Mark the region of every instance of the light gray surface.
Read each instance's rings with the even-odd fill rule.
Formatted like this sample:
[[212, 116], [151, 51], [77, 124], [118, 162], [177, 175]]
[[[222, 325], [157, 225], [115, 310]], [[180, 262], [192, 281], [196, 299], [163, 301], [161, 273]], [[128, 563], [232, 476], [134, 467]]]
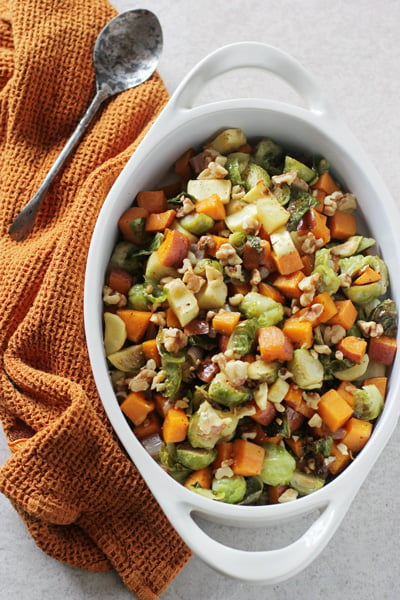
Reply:
[[[138, 3], [125, 0], [113, 0], [119, 10], [133, 7], [148, 8], [158, 15], [164, 31], [164, 51], [159, 70], [171, 93], [190, 68], [212, 50], [222, 45], [242, 40], [262, 41], [275, 45], [292, 54], [315, 75], [370, 156], [396, 199], [400, 185], [398, 164], [400, 120], [398, 97], [400, 74], [398, 30], [400, 7], [398, 0], [333, 0], [276, 1], [178, 0], [151, 0]], [[270, 587], [251, 586], [230, 580], [216, 573], [196, 558], [192, 559], [162, 596], [162, 600], [258, 600], [263, 597], [281, 600], [354, 599], [362, 596], [365, 600], [390, 600], [398, 597], [400, 544], [398, 533], [400, 529], [400, 434], [397, 430], [357, 496], [338, 531], [322, 554], [303, 572], [290, 580]], [[65, 598], [72, 600], [128, 600], [134, 597], [124, 587], [115, 573], [91, 574], [67, 567], [47, 557], [37, 548], [7, 500], [0, 495], [0, 600], [17, 596], [20, 600], [50, 600]], [[246, 73], [239, 71], [232, 75], [225, 75], [201, 94], [201, 99], [271, 94], [275, 98], [296, 101], [295, 95], [275, 79], [255, 72]], [[217, 528], [218, 537], [249, 549], [267, 548], [271, 535], [266, 531], [237, 530], [233, 533]], [[302, 523], [273, 528], [272, 539], [287, 541], [306, 526]], [[0, 464], [9, 456], [4, 436], [0, 433]]]

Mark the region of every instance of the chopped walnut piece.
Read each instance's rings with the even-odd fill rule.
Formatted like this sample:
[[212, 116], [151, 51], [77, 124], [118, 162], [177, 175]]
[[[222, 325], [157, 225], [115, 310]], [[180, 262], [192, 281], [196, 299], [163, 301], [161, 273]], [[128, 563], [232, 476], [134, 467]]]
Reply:
[[278, 499], [278, 503], [283, 503], [292, 501], [297, 499], [298, 495], [298, 491], [292, 488], [288, 488], [280, 495]]
[[221, 163], [218, 159], [220, 157], [216, 157], [218, 158], [214, 161], [209, 162], [208, 166], [202, 171], [199, 174], [197, 178], [200, 180], [209, 179], [224, 179], [228, 174], [227, 170]]
[[302, 396], [303, 399], [309, 407], [315, 410], [319, 407], [318, 406], [320, 399], [320, 394], [317, 392], [311, 392], [303, 391]]
[[168, 352], [172, 353], [176, 353], [187, 345], [188, 337], [184, 332], [177, 328], [170, 327], [163, 330], [163, 340], [165, 348]]
[[224, 266], [224, 271], [227, 276], [232, 279], [237, 281], [244, 282], [245, 280], [244, 274], [243, 274], [241, 265], [235, 265], [233, 266], [229, 265], [225, 267]]
[[181, 218], [191, 213], [195, 210], [195, 205], [189, 198], [185, 197], [182, 200], [182, 206], [178, 208], [176, 212], [176, 217]]
[[206, 283], [205, 279], [197, 275], [191, 271], [186, 271], [182, 279], [183, 283], [185, 283], [187, 288], [194, 293], [198, 293], [205, 284]]
[[128, 380], [128, 386], [130, 391], [134, 392], [141, 391], [145, 391], [149, 389], [152, 382], [156, 374], [155, 367], [155, 362], [153, 361], [154, 364], [149, 364], [155, 368], [148, 368], [147, 365], [140, 370], [138, 374], [134, 377]]
[[320, 317], [324, 310], [324, 306], [320, 303], [316, 303], [312, 305], [306, 310], [307, 311], [298, 318], [301, 320], [309, 320], [313, 321], [319, 317]]
[[111, 287], [105, 285], [103, 288], [103, 300], [104, 304], [111, 306], [122, 307], [127, 305], [127, 299], [125, 295], [112, 289]]
[[234, 474], [233, 470], [228, 466], [222, 466], [224, 467], [219, 467], [215, 472], [214, 476], [217, 480], [221, 479], [225, 477], [232, 477]]
[[351, 193], [344, 193], [340, 198], [336, 200], [337, 202], [337, 209], [343, 211], [352, 211], [356, 209], [357, 207], [357, 200], [355, 195]]
[[253, 216], [249, 216], [244, 219], [242, 224], [243, 230], [246, 233], [250, 235], [257, 235], [259, 232], [261, 225], [260, 221], [255, 217]]
[[308, 424], [311, 427], [321, 427], [322, 425], [322, 420], [319, 414], [317, 413], [316, 413], [309, 419]]
[[217, 251], [215, 256], [220, 262], [223, 266], [228, 265], [238, 265], [242, 263], [242, 259], [240, 257], [237, 253], [235, 249], [231, 244], [227, 242], [221, 245]]
[[261, 281], [261, 275], [259, 269], [255, 268], [251, 270], [251, 277], [249, 283], [253, 286], [258, 286], [258, 285]]
[[313, 347], [313, 348], [317, 353], [318, 354], [322, 354], [327, 355], [331, 354], [332, 350], [331, 349], [328, 345], [324, 344], [315, 344]]
[[248, 363], [240, 360], [230, 360], [225, 364], [224, 372], [227, 378], [232, 385], [237, 388], [241, 386], [246, 382], [248, 373]]
[[239, 293], [236, 294], [228, 299], [230, 305], [233, 306], [239, 306], [244, 298], [243, 294]]
[[333, 196], [333, 194], [330, 195], [325, 197], [323, 203], [323, 213], [327, 216], [333, 216], [335, 213], [337, 209], [337, 203]]
[[300, 305], [304, 307], [310, 305], [316, 293], [318, 284], [320, 277], [320, 273], [315, 273], [303, 278], [298, 285], [299, 289], [303, 292], [300, 297], [299, 301]]
[[292, 186], [299, 189], [303, 191], [307, 191], [309, 190], [309, 186], [307, 182], [303, 179], [298, 177], [296, 177], [292, 183]]
[[161, 392], [165, 390], [166, 385], [165, 381], [168, 375], [166, 371], [162, 370], [160, 370], [154, 377], [152, 382], [151, 387], [152, 390], [156, 390], [157, 392]]
[[340, 325], [333, 325], [331, 326], [326, 326], [326, 327], [323, 333], [323, 337], [326, 344], [330, 346], [335, 345], [341, 341], [346, 335], [346, 329]]
[[240, 200], [246, 193], [244, 186], [240, 185], [235, 185], [232, 187], [231, 194], [231, 200], [233, 201]]
[[383, 325], [374, 321], [370, 321], [358, 320], [357, 324], [363, 334], [367, 337], [378, 337], [382, 336], [384, 332]]
[[154, 312], [150, 318], [150, 322], [160, 327], [164, 327], [166, 324], [166, 313], [163, 311], [156, 311], [158, 312]]
[[297, 169], [293, 169], [289, 171], [288, 172], [277, 175], [273, 175], [271, 178], [273, 184], [279, 186], [285, 183], [289, 185], [291, 185], [296, 179], [298, 175]]
[[310, 232], [308, 232], [304, 240], [301, 245], [301, 249], [304, 254], [314, 254], [317, 249], [321, 248], [324, 244], [323, 238], [317, 238]]

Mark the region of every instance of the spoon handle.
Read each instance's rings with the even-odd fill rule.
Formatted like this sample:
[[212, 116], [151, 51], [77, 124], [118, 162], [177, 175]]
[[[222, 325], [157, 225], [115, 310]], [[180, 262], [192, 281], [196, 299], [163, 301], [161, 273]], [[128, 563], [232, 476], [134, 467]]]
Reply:
[[36, 193], [19, 213], [9, 229], [9, 234], [15, 241], [21, 241], [26, 238], [32, 230], [40, 207], [45, 196], [54, 179], [57, 175], [68, 158], [83, 136], [93, 119], [102, 103], [109, 95], [109, 90], [105, 87], [101, 87], [97, 91], [93, 99], [73, 133], [56, 159]]

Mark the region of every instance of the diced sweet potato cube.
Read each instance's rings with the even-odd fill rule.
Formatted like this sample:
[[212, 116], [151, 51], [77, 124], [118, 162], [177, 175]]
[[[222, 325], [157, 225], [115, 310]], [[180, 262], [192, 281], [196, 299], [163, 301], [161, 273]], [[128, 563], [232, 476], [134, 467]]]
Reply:
[[319, 402], [317, 411], [324, 422], [332, 432], [334, 432], [345, 424], [353, 414], [353, 410], [349, 405], [336, 390], [331, 389], [322, 395]]
[[346, 433], [341, 442], [344, 443], [351, 452], [357, 452], [362, 449], [367, 442], [371, 435], [373, 426], [371, 422], [366, 421], [352, 417], [344, 426]]
[[356, 363], [359, 364], [366, 352], [367, 346], [367, 342], [365, 339], [354, 336], [345, 336], [337, 345], [337, 349], [343, 353], [343, 356]]

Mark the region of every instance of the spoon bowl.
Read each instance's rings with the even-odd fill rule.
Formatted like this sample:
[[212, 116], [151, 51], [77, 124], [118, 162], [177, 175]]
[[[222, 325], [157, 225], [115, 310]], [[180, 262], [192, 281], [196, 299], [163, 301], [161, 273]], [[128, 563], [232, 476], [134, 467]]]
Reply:
[[102, 103], [108, 98], [126, 90], [136, 87], [151, 77], [157, 66], [163, 43], [161, 26], [157, 18], [152, 12], [145, 9], [137, 9], [121, 13], [114, 18], [102, 29], [95, 43], [93, 54], [93, 62], [96, 78], [96, 94], [80, 122], [53, 164], [38, 190], [17, 216], [9, 229], [9, 235], [16, 241], [23, 241], [32, 230], [39, 210], [45, 196], [54, 179], [60, 171], [65, 162], [79, 142], [92, 121]]
[[93, 62], [96, 75], [97, 89], [107, 88], [110, 96], [139, 85], [150, 77], [156, 68], [162, 48], [162, 33], [159, 21], [155, 15], [147, 10], [139, 9], [122, 13], [110, 21], [102, 30], [95, 44], [93, 56]]

